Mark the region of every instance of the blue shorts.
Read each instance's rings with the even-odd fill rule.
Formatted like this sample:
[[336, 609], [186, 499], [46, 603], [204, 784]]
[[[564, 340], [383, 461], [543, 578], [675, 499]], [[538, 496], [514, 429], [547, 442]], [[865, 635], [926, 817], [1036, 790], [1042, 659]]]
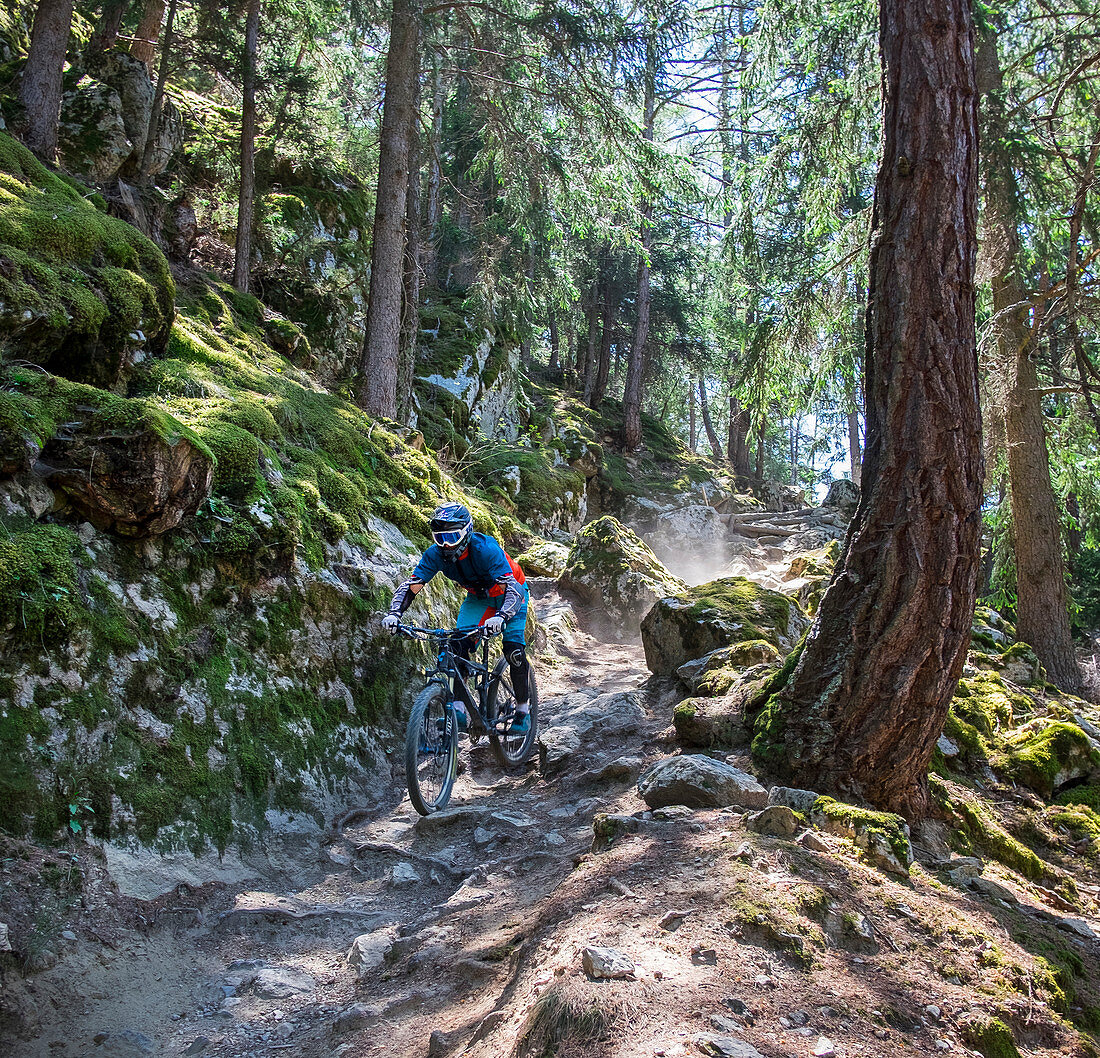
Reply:
[[[458, 615], [456, 628], [461, 631], [469, 631], [481, 625], [498, 610], [505, 597], [503, 593], [498, 598], [479, 598], [469, 593], [462, 603]], [[503, 640], [513, 643], [525, 644], [525, 634], [529, 594], [524, 586], [524, 600], [518, 611], [505, 625]]]

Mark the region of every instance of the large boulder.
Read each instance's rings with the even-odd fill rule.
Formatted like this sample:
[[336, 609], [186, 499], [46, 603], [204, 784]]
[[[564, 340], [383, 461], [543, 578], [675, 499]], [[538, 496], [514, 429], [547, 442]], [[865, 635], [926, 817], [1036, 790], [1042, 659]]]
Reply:
[[761, 640], [785, 654], [791, 650], [809, 625], [809, 620], [796, 602], [780, 592], [764, 588], [744, 578], [730, 577], [666, 595], [653, 606], [642, 623], [641, 629], [647, 664], [652, 673], [670, 675], [687, 662], [736, 643]]
[[830, 483], [827, 493], [822, 505], [827, 508], [834, 508], [842, 514], [846, 519], [850, 519], [854, 514], [859, 502], [860, 494], [859, 486], [849, 479], [837, 479]]
[[1051, 722], [1045, 718], [1036, 718], [1013, 733], [1007, 741], [1005, 750], [994, 755], [993, 766], [996, 771], [1048, 798], [1066, 784], [1092, 780], [1094, 776], [1100, 776], [1100, 756], [1086, 731], [1078, 724], [1059, 721]]
[[[140, 172], [145, 153], [155, 91], [144, 63], [126, 52], [112, 50], [99, 56], [63, 98], [59, 128], [59, 150], [67, 170], [97, 182], [106, 183], [120, 176], [128, 178]], [[153, 176], [163, 171], [184, 140], [183, 118], [170, 100], [165, 99], [149, 157], [145, 161], [145, 173]]]
[[[93, 525], [127, 536], [138, 537], [160, 534], [177, 526], [183, 518], [194, 513], [210, 494], [214, 468], [211, 456], [168, 415], [150, 413], [127, 422], [115, 421], [101, 411], [83, 414], [47, 443], [40, 456], [49, 486], [63, 492], [71, 502]], [[131, 404], [127, 401], [118, 401], [120, 407]]]
[[768, 802], [768, 791], [751, 775], [726, 763], [701, 755], [682, 755], [664, 759], [651, 767], [639, 778], [638, 793], [651, 809], [676, 805], [700, 808], [736, 806], [747, 808], [764, 808]]
[[768, 511], [777, 512], [783, 512], [803, 509], [806, 505], [805, 491], [780, 482], [768, 480], [761, 483], [754, 488], [755, 495]]
[[643, 618], [659, 598], [686, 591], [684, 583], [671, 575], [646, 544], [632, 531], [609, 515], [586, 525], [577, 535], [569, 552], [568, 563], [559, 580], [559, 585], [589, 605], [603, 611], [612, 622], [629, 629], [637, 629]]
[[527, 576], [558, 578], [564, 572], [568, 559], [568, 548], [561, 544], [550, 541], [538, 540], [525, 551], [515, 558]]
[[58, 131], [58, 143], [61, 160], [67, 169], [93, 182], [104, 183], [114, 178], [134, 151], [134, 144], [128, 137], [122, 114], [122, 103], [117, 91], [105, 83], [83, 76], [72, 89], [64, 94]]

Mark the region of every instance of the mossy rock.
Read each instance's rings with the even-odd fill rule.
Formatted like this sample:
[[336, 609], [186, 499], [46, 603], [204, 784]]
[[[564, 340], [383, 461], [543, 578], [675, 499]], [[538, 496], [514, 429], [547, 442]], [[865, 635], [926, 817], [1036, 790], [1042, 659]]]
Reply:
[[537, 541], [515, 559], [528, 576], [560, 578], [568, 561], [569, 550], [564, 545], [548, 541]]
[[685, 589], [662, 598], [647, 615], [642, 624], [642, 636], [648, 668], [656, 674], [671, 674], [686, 662], [734, 644], [750, 641], [764, 641], [786, 656], [810, 624], [809, 620], [797, 603], [784, 594], [760, 586], [744, 578], [732, 577]]
[[832, 540], [825, 547], [817, 550], [796, 555], [788, 567], [787, 576], [791, 578], [806, 578], [827, 577], [831, 575], [840, 555], [840, 541]]
[[1070, 806], [1074, 805], [1083, 806], [1100, 815], [1100, 784], [1091, 783], [1075, 786], [1060, 793], [1055, 799], [1056, 804]]
[[959, 680], [945, 723], [944, 734], [957, 744], [971, 762], [986, 760], [1002, 745], [1008, 732], [1021, 721], [1032, 715], [1035, 705], [1030, 697], [1009, 687], [999, 672], [980, 672]]
[[677, 669], [677, 675], [691, 690], [693, 694], [712, 697], [724, 694], [741, 680], [742, 674], [747, 670], [753, 670], [762, 665], [772, 665], [780, 661], [779, 649], [764, 640], [748, 640], [712, 652], [702, 658], [689, 661]]
[[1010, 1028], [999, 1018], [986, 1018], [978, 1017], [965, 1021], [959, 1028], [964, 1042], [987, 1058], [1021, 1058]]
[[561, 588], [575, 594], [586, 603], [603, 611], [611, 621], [625, 628], [638, 629], [642, 619], [660, 597], [685, 590], [684, 584], [669, 573], [646, 544], [632, 531], [609, 515], [587, 524], [577, 535], [569, 551], [568, 562], [559, 580]]
[[992, 764], [998, 773], [1048, 798], [1062, 785], [1087, 778], [1100, 766], [1100, 754], [1092, 748], [1092, 743], [1083, 730], [1074, 724], [1058, 721], [1036, 730], [1025, 730], [1009, 738], [1006, 742], [1004, 750], [993, 757]]
[[74, 556], [80, 542], [72, 530], [61, 526], [38, 524], [0, 540], [0, 632], [16, 631], [30, 642], [53, 643], [63, 638], [83, 621], [83, 602], [79, 594], [78, 576]]
[[[1075, 840], [1089, 841], [1094, 855], [1100, 851], [1100, 808], [1090, 807], [1087, 801], [1074, 798], [1076, 791], [1072, 790], [1059, 797], [1059, 803], [1044, 810], [1043, 815], [1044, 821], [1053, 828], [1064, 830]], [[1096, 787], [1085, 788], [1085, 797], [1091, 795], [1094, 799], [1098, 791]]]
[[885, 812], [879, 812], [850, 805], [822, 796], [815, 801], [809, 815], [816, 826], [829, 833], [847, 838], [856, 843], [871, 864], [890, 873], [907, 876], [913, 857], [908, 826], [900, 816]]
[[119, 386], [141, 360], [164, 353], [173, 319], [175, 287], [162, 252], [130, 225], [102, 213], [73, 186], [47, 170], [20, 143], [0, 131], [0, 347], [68, 379], [111, 388]]
[[695, 697], [680, 702], [675, 708], [673, 714], [673, 723], [678, 740], [686, 746], [712, 748], [736, 748], [747, 744], [748, 736], [740, 699], [733, 697], [729, 698]]
[[1046, 673], [1033, 649], [1027, 643], [1017, 642], [1010, 646], [1000, 654], [1000, 662], [1006, 679], [1020, 686], [1042, 686], [1047, 682]]
[[981, 852], [1024, 877], [1034, 881], [1042, 881], [1048, 872], [1044, 862], [1030, 849], [1011, 835], [981, 805], [960, 799], [952, 800], [948, 797], [943, 807], [955, 817], [957, 830], [954, 837], [963, 850], [968, 852], [975, 849]]
[[0, 386], [9, 392], [0, 395], [0, 437], [6, 436], [9, 445], [20, 442], [41, 461], [40, 470], [51, 487], [64, 494], [77, 510], [94, 524], [132, 537], [164, 533], [195, 512], [209, 494], [212, 472], [212, 454], [193, 431], [146, 399], [120, 397], [100, 389], [21, 367], [0, 371]]

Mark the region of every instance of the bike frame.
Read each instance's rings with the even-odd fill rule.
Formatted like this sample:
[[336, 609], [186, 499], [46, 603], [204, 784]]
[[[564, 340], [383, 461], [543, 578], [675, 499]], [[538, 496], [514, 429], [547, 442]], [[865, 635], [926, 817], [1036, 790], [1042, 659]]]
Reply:
[[[398, 631], [412, 638], [440, 640], [440, 645], [434, 668], [424, 673], [429, 681], [443, 684], [448, 694], [449, 709], [453, 709], [452, 703], [457, 699], [461, 700], [471, 721], [478, 723], [488, 733], [492, 726], [486, 715], [489, 694], [498, 677], [494, 677], [488, 662], [488, 655], [490, 634], [481, 628], [462, 633], [455, 629], [435, 629], [399, 624]], [[481, 664], [471, 658], [459, 657], [451, 647], [455, 640], [476, 637], [480, 638]], [[472, 676], [477, 693], [476, 700], [466, 680]], [[459, 669], [460, 662], [468, 671], [465, 677]], [[476, 655], [478, 646], [474, 645], [472, 653]]]

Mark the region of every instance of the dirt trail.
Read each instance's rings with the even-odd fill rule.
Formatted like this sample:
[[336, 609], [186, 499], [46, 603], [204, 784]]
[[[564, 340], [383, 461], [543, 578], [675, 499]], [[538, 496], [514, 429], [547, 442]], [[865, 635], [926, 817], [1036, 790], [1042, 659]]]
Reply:
[[[616, 793], [630, 787], [637, 765], [611, 782], [581, 783], [586, 767], [635, 752], [666, 724], [654, 717], [637, 726], [627, 741], [601, 739], [598, 730], [570, 763], [569, 776], [548, 784], [540, 776], [535, 759], [519, 774], [502, 773], [485, 744], [461, 744], [464, 767], [445, 815], [420, 821], [396, 779], [392, 803], [375, 807], [325, 841], [313, 884], [298, 890], [181, 892], [180, 908], [161, 908], [156, 927], [129, 929], [119, 921], [104, 944], [82, 935], [70, 944], [59, 965], [28, 980], [43, 1030], [37, 1040], [15, 1042], [12, 1058], [87, 1054], [329, 1055], [342, 1044], [355, 1042], [353, 1054], [425, 1054], [430, 1032], [460, 1033], [485, 1000], [487, 986], [511, 963], [528, 958], [528, 938], [546, 903], [592, 841], [592, 816]], [[542, 731], [552, 725], [561, 696], [636, 691], [647, 677], [640, 642], [605, 644], [574, 631], [539, 668]], [[355, 937], [369, 933], [385, 961], [361, 976], [345, 959]], [[561, 612], [566, 604], [546, 588], [539, 613]]]
[[[645, 762], [675, 751], [668, 729], [673, 696], [647, 676], [638, 642], [601, 642], [570, 630], [561, 599], [543, 588], [536, 605], [558, 643], [558, 659], [540, 666], [542, 742], [556, 751], [518, 775], [501, 773], [485, 744], [461, 748], [465, 764], [448, 811], [421, 821], [395, 778], [390, 804], [379, 804], [323, 842], [317, 875], [304, 887], [239, 892], [212, 887], [162, 900], [152, 925], [121, 914], [97, 936], [84, 928], [58, 966], [30, 979], [44, 1032], [0, 1052], [18, 1058], [177, 1056], [327, 1058], [334, 1056], [517, 1058], [627, 1058], [722, 1054], [745, 1058], [894, 1058], [899, 1048], [921, 1053], [973, 1054], [974, 1024], [992, 1016], [1010, 1021], [1022, 1045], [1045, 1055], [1083, 1055], [1076, 1035], [1050, 1011], [1032, 953], [1068, 950], [1089, 966], [1100, 962], [1100, 944], [1067, 928], [1025, 894], [983, 895], [944, 885], [931, 862], [906, 882], [862, 864], [854, 847], [817, 833], [796, 841], [750, 833], [738, 811], [671, 808], [644, 814], [635, 781]], [[580, 969], [585, 945], [617, 947], [635, 964], [629, 980], [593, 980]], [[608, 849], [592, 853], [593, 819], [600, 812], [635, 814], [627, 832]], [[1099, 1002], [1079, 980], [1078, 1002]], [[359, 966], [346, 959], [356, 937]]]

